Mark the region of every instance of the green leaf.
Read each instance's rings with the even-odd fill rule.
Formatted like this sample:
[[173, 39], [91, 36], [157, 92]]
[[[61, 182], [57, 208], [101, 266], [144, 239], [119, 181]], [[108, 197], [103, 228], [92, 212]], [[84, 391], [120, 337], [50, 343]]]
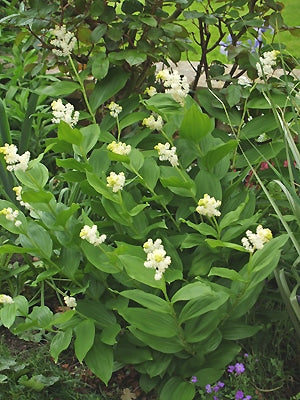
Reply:
[[41, 226], [35, 222], [30, 222], [27, 227], [26, 235], [24, 234], [20, 234], [20, 241], [23, 247], [35, 248], [34, 254], [50, 259], [52, 254], [52, 241], [50, 236], [46, 229]]
[[93, 345], [95, 336], [95, 325], [94, 321], [90, 319], [86, 319], [76, 326], [75, 330], [76, 338], [74, 342], [74, 347], [76, 356], [81, 364], [86, 355]]
[[109, 72], [104, 79], [96, 83], [95, 87], [90, 97], [90, 104], [93, 111], [95, 112], [99, 106], [109, 99], [118, 92], [124, 87], [129, 77], [129, 73], [124, 71], [119, 68], [112, 68]]
[[124, 365], [133, 364], [139, 364], [153, 359], [150, 349], [146, 348], [143, 348], [134, 346], [126, 340], [122, 341], [118, 343], [118, 345], [116, 351], [116, 357], [119, 363], [120, 362], [126, 364]]
[[140, 340], [146, 345], [154, 349], [163, 353], [170, 354], [174, 354], [183, 350], [183, 347], [179, 340], [177, 336], [173, 336], [172, 338], [168, 338], [153, 336], [139, 330], [132, 326], [129, 326], [128, 329], [134, 336]]
[[119, 311], [123, 318], [128, 322], [134, 327], [144, 332], [155, 336], [167, 338], [172, 338], [177, 331], [177, 326], [175, 321], [173, 317], [168, 314], [146, 309], [136, 308], [128, 308], [127, 310], [123, 310]]
[[83, 141], [83, 137], [81, 133], [78, 129], [73, 128], [67, 123], [62, 120], [61, 120], [58, 126], [58, 139], [66, 142], [72, 144], [80, 145]]
[[240, 85], [238, 85], [230, 84], [227, 89], [227, 93], [226, 98], [230, 108], [237, 104], [240, 100], [242, 93], [242, 89]]
[[113, 370], [113, 349], [112, 347], [102, 343], [99, 338], [96, 337], [93, 346], [87, 354], [85, 358], [85, 362], [90, 370], [107, 385], [111, 377]]
[[[98, 80], [104, 79], [109, 70], [109, 60], [104, 53], [98, 53], [93, 57], [92, 62], [92, 73], [94, 77]], [[99, 25], [98, 28], [103, 27], [106, 29], [106, 25]], [[93, 31], [92, 36], [93, 34], [97, 28]]]
[[221, 219], [219, 224], [220, 230], [224, 229], [224, 228], [229, 226], [233, 224], [234, 222], [238, 221], [241, 214], [249, 200], [249, 196], [247, 194], [246, 200], [239, 205], [236, 209], [225, 214]]
[[[107, 26], [104, 24], [100, 24], [92, 31], [91, 35], [91, 39], [93, 43], [97, 43], [103, 36], [105, 33], [107, 29]], [[97, 55], [93, 57], [93, 61], [95, 59], [97, 59]], [[94, 4], [95, 3], [93, 3], [92, 8]], [[95, 75], [94, 76], [98, 79]]]
[[72, 337], [72, 329], [70, 328], [65, 331], [59, 331], [53, 338], [50, 345], [50, 353], [56, 363], [57, 363], [59, 355], [61, 352], [69, 347]]
[[128, 290], [121, 292], [120, 291], [120, 295], [134, 301], [151, 310], [156, 311], [163, 313], [171, 313], [171, 309], [169, 304], [166, 301], [159, 297], [141, 290], [137, 289], [132, 289], [134, 290]]
[[226, 143], [217, 147], [212, 150], [208, 151], [202, 159], [203, 162], [206, 166], [209, 171], [212, 171], [213, 167], [221, 160], [230, 153], [234, 150], [235, 150], [239, 142], [235, 140], [231, 140]]
[[250, 337], [256, 334], [262, 328], [259, 326], [252, 326], [237, 322], [228, 320], [221, 328], [221, 332], [224, 339], [229, 340], [238, 340]]
[[195, 104], [194, 104], [185, 112], [184, 117], [179, 130], [179, 134], [182, 138], [193, 141], [193, 142], [197, 143], [204, 137], [210, 133], [214, 128], [214, 120], [210, 119], [208, 115], [203, 113], [199, 107]]
[[117, 343], [116, 337], [119, 333], [121, 331], [121, 327], [120, 325], [116, 323], [108, 326], [103, 329], [100, 335], [100, 338], [102, 342], [108, 345], [113, 345], [116, 343]]
[[203, 296], [211, 295], [213, 293], [211, 287], [201, 282], [193, 282], [195, 283], [191, 283], [184, 286], [175, 293], [171, 299], [172, 303], [174, 303], [178, 301], [189, 300]]
[[99, 178], [96, 174], [88, 172], [86, 174], [87, 179], [89, 183], [95, 190], [106, 198], [112, 201], [117, 203], [119, 202], [118, 198], [114, 195], [112, 191], [108, 189], [105, 182]]
[[29, 380], [27, 375], [23, 375], [18, 379], [18, 383], [28, 388], [32, 389], [36, 391], [41, 391], [46, 387], [52, 386], [55, 383], [59, 380], [59, 377], [55, 376], [45, 377], [47, 376], [41, 375], [33, 375]]
[[35, 190], [39, 190], [43, 188], [47, 182], [49, 177], [48, 169], [42, 164], [40, 163], [36, 163], [31, 167], [29, 163], [29, 168], [25, 171], [19, 170], [15, 171], [15, 174], [17, 178], [23, 185]]
[[[90, 262], [94, 266], [101, 271], [112, 274], [121, 272], [122, 267], [121, 266], [116, 255], [112, 252], [103, 252], [99, 246], [95, 246], [91, 244], [84, 239], [81, 244], [81, 247], [85, 255]], [[99, 245], [103, 248], [104, 245]]]
[[195, 396], [195, 387], [192, 383], [186, 382], [174, 377], [170, 378], [166, 383], [163, 387], [159, 398], [161, 400], [181, 399], [179, 400], [193, 400]]
[[121, 53], [123, 54], [126, 61], [127, 61], [130, 66], [137, 65], [142, 63], [147, 60], [147, 55], [144, 53], [143, 53], [136, 49], [132, 49], [128, 50], [125, 50]]
[[[271, 94], [270, 98], [268, 100], [262, 96], [253, 98], [249, 100], [247, 104], [248, 108], [255, 109], [270, 109], [273, 107], [279, 107], [281, 108], [289, 106], [293, 106], [293, 104], [291, 100], [284, 94], [279, 93], [281, 94], [275, 93], [277, 94]], [[296, 102], [299, 106], [300, 102], [299, 100], [298, 100]], [[295, 102], [295, 99], [293, 101]]]
[[43, 190], [35, 191], [37, 190], [26, 190], [23, 192], [22, 190], [22, 200], [29, 203], [49, 203], [50, 201], [55, 199], [53, 194], [50, 192]]
[[80, 132], [83, 138], [82, 143], [79, 143], [79, 147], [75, 144], [73, 147], [76, 153], [81, 155], [86, 156], [89, 151], [92, 150], [96, 143], [98, 142], [100, 134], [100, 130], [99, 125], [95, 124], [92, 124], [85, 127], [82, 127], [79, 132]]
[[65, 81], [60, 81], [58, 82], [54, 82], [49, 86], [39, 87], [33, 91], [36, 93], [40, 95], [44, 95], [57, 98], [59, 96], [72, 94], [75, 90], [80, 90], [80, 86], [79, 84], [75, 82]]
[[221, 292], [213, 292], [204, 296], [202, 295], [197, 298], [190, 300], [183, 308], [179, 316], [179, 323], [181, 323], [188, 320], [199, 316], [216, 309], [222, 305], [228, 300], [229, 296], [227, 293], [219, 291]]
[[208, 275], [209, 276], [217, 276], [235, 281], [246, 282], [244, 278], [236, 271], [232, 269], [224, 268], [213, 267], [210, 271]]
[[216, 230], [211, 226], [205, 223], [196, 224], [186, 220], [182, 219], [180, 220], [185, 223], [189, 226], [195, 230], [199, 232], [203, 235], [208, 236], [212, 236], [216, 238], [218, 237], [218, 234]]
[[28, 248], [20, 247], [8, 244], [5, 244], [0, 246], [0, 254], [17, 254], [28, 253], [34, 249], [32, 248]]
[[136, 149], [132, 149], [129, 155], [130, 163], [131, 166], [134, 170], [139, 171], [143, 165], [144, 163], [144, 158], [143, 153]]
[[195, 184], [197, 188], [197, 194], [196, 194], [198, 199], [203, 198], [204, 194], [208, 194], [212, 197], [213, 196], [217, 200], [222, 200], [222, 187], [220, 183], [220, 180], [213, 174], [209, 172], [204, 169], [200, 169], [200, 171], [196, 176], [194, 180]]
[[107, 327], [116, 323], [116, 319], [113, 313], [105, 307], [103, 303], [99, 301], [95, 301], [89, 300], [83, 299], [85, 300], [78, 300], [76, 310], [83, 315], [88, 318], [92, 319], [97, 322], [97, 324], [103, 328]]
[[[275, 118], [272, 112], [269, 114], [263, 115], [252, 119], [252, 120], [246, 123], [243, 127], [240, 132], [240, 138], [244, 140], [245, 139], [250, 139], [254, 137], [257, 137], [262, 134], [273, 130], [277, 128], [278, 127], [278, 123]], [[290, 114], [292, 113], [285, 113], [285, 119], [287, 122], [290, 118]]]
[[0, 311], [0, 320], [2, 323], [6, 328], [10, 328], [13, 325], [14, 321], [15, 321], [17, 308], [15, 303], [11, 303], [13, 304], [4, 304], [2, 309]]
[[234, 243], [228, 242], [224, 242], [220, 240], [209, 239], [205, 239], [205, 240], [210, 247], [213, 248], [220, 247], [224, 247], [234, 249], [243, 252], [250, 252], [247, 250], [242, 246]]

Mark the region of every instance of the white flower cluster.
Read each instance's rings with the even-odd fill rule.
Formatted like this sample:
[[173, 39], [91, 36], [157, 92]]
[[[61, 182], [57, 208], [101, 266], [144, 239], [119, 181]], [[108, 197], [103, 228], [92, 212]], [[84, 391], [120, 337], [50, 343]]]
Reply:
[[68, 296], [64, 296], [64, 301], [67, 307], [74, 309], [77, 305], [76, 299], [73, 297]]
[[11, 296], [3, 294], [0, 294], [0, 303], [5, 304], [13, 304], [14, 302], [14, 301], [11, 297]]
[[244, 87], [248, 87], [252, 86], [252, 84], [250, 80], [247, 76], [246, 76], [243, 75], [238, 78], [238, 84]]
[[103, 233], [100, 237], [96, 224], [91, 227], [87, 225], [85, 225], [81, 230], [79, 235], [81, 239], [86, 240], [95, 246], [97, 246], [104, 242], [106, 239], [106, 235], [104, 234]]
[[117, 174], [114, 172], [110, 172], [110, 175], [106, 178], [107, 182], [107, 186], [112, 188], [112, 191], [115, 193], [123, 189], [125, 182], [125, 176], [123, 172], [121, 172], [118, 174]]
[[122, 142], [118, 142], [114, 141], [107, 145], [107, 149], [116, 154], [123, 155], [128, 155], [131, 151], [131, 146], [126, 144]]
[[142, 125], [143, 125], [150, 128], [151, 130], [155, 130], [159, 131], [162, 130], [163, 126], [163, 121], [161, 116], [159, 115], [158, 114], [157, 119], [154, 118], [156, 117], [152, 114], [150, 117], [146, 118], [143, 119]]
[[215, 198], [211, 197], [207, 194], [205, 194], [204, 197], [199, 200], [198, 203], [196, 210], [200, 215], [207, 216], [207, 217], [220, 216], [221, 212], [216, 209], [221, 205], [221, 201], [219, 200], [215, 200]]
[[107, 107], [110, 111], [110, 115], [115, 118], [119, 115], [122, 110], [122, 106], [121, 106], [118, 104], [114, 102], [111, 102]]
[[155, 269], [155, 277], [154, 275], [155, 280], [159, 280], [162, 278], [163, 274], [168, 267], [171, 263], [171, 256], [166, 256], [166, 252], [162, 243], [161, 239], [156, 239], [154, 243], [152, 239], [149, 239], [144, 243], [143, 248], [147, 255], [147, 259], [144, 263], [144, 267]]
[[52, 35], [56, 37], [56, 38], [50, 41], [51, 44], [57, 48], [52, 50], [52, 51], [55, 55], [60, 56], [69, 56], [74, 48], [76, 43], [76, 38], [75, 38], [73, 33], [71, 32], [67, 32], [66, 30], [66, 26], [64, 25], [60, 26], [56, 25], [55, 28], [51, 32]]
[[276, 60], [277, 56], [279, 53], [279, 51], [274, 50], [267, 52], [263, 53], [262, 57], [259, 58], [259, 62], [257, 63], [256, 64], [256, 68], [258, 72], [258, 76], [261, 78], [265, 78], [267, 79], [272, 75], [274, 71], [272, 67], [276, 65]]
[[65, 105], [63, 104], [61, 99], [57, 99], [59, 100], [51, 102], [51, 107], [53, 111], [52, 113], [54, 118], [52, 118], [52, 123], [59, 123], [61, 120], [73, 127], [77, 124], [79, 117], [79, 113], [78, 111], [74, 111], [74, 107], [72, 104], [68, 103]]
[[165, 92], [171, 94], [174, 100], [182, 106], [184, 105], [184, 100], [187, 95], [189, 91], [189, 85], [186, 77], [179, 74], [178, 71], [171, 72], [168, 70], [162, 70], [157, 73], [156, 77], [156, 81], [161, 80], [163, 85], [166, 89]]
[[263, 228], [262, 225], [259, 225], [256, 230], [256, 234], [251, 231], [247, 229], [246, 234], [247, 237], [243, 237], [241, 241], [244, 248], [250, 252], [252, 253], [256, 250], [262, 249], [265, 243], [269, 242], [272, 238], [272, 234], [271, 230], [267, 228]]
[[158, 151], [160, 161], [169, 161], [172, 166], [175, 167], [179, 165], [178, 161], [178, 157], [176, 154], [176, 148], [174, 145], [171, 149], [170, 147], [170, 143], [168, 142], [164, 144], [160, 143], [158, 143], [155, 147], [154, 145], [154, 149]]
[[26, 209], [31, 210], [32, 210], [32, 208], [30, 204], [26, 202], [23, 202], [21, 195], [22, 193], [22, 186], [16, 186], [18, 187], [13, 187], [13, 191], [15, 192], [16, 196], [16, 200], [19, 201], [20, 205], [24, 206]]
[[19, 211], [18, 210], [14, 210], [10, 207], [6, 208], [2, 208], [4, 209], [0, 210], [0, 215], [4, 215], [6, 219], [12, 222], [14, 222], [14, 224], [17, 228], [18, 227], [23, 223], [21, 221], [17, 219], [18, 215], [19, 215]]
[[6, 162], [7, 166], [7, 170], [12, 171], [21, 170], [25, 171], [28, 167], [28, 165], [30, 158], [30, 153], [31, 152], [27, 151], [22, 155], [17, 154], [18, 150], [17, 146], [10, 144], [5, 143], [4, 147], [0, 147], [0, 153], [4, 154], [4, 158]]
[[157, 91], [155, 87], [151, 86], [149, 87], [147, 87], [144, 92], [144, 94], [146, 94], [150, 97], [155, 96], [153, 95], [157, 94]]

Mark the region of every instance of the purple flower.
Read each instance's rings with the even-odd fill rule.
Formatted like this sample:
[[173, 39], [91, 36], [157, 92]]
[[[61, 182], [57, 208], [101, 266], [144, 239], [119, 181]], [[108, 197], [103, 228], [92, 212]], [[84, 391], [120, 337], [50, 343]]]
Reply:
[[217, 384], [217, 386], [220, 388], [222, 388], [226, 385], [222, 382], [220, 380]]
[[229, 365], [227, 370], [229, 373], [233, 373], [235, 370], [235, 366], [231, 365]]
[[239, 400], [243, 399], [244, 395], [243, 391], [238, 390], [235, 395], [235, 399], [238, 400]]
[[218, 387], [217, 385], [213, 387], [213, 391], [216, 392], [218, 392], [220, 388], [219, 389], [219, 385]]
[[208, 383], [205, 387], [207, 393], [211, 393], [212, 391], [211, 385], [209, 384]]
[[249, 356], [248, 352], [247, 354], [246, 352], [244, 355], [245, 358], [248, 358]]
[[213, 400], [218, 400], [220, 399], [216, 396], [213, 396]]
[[192, 383], [196, 383], [198, 380], [196, 376], [192, 376], [190, 382]]
[[245, 368], [243, 364], [241, 363], [236, 363], [234, 367], [235, 369], [236, 375], [238, 375], [242, 374], [245, 370]]
[[252, 398], [252, 396], [251, 395], [247, 395], [243, 400], [251, 400]]

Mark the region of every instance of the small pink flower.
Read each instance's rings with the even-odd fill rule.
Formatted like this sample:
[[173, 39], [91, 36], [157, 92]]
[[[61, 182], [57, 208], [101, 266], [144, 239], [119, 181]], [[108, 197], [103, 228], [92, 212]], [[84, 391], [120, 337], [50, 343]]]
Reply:
[[262, 162], [260, 168], [260, 170], [265, 170], [269, 168], [268, 162]]

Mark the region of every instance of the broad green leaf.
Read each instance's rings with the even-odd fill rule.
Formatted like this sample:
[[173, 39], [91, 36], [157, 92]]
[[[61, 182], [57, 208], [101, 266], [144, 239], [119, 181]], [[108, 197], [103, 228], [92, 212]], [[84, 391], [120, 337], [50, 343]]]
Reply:
[[[243, 127], [240, 132], [240, 139], [250, 139], [254, 137], [257, 137], [262, 134], [273, 130], [278, 127], [278, 122], [272, 112], [267, 114], [259, 116], [254, 118], [250, 121], [246, 123]], [[285, 113], [284, 117], [287, 122], [292, 118], [292, 113]]]
[[93, 91], [90, 97], [90, 104], [94, 112], [101, 105], [122, 89], [125, 85], [129, 77], [129, 73], [119, 68], [112, 68], [103, 80], [97, 82]]
[[151, 377], [157, 376], [165, 372], [170, 364], [172, 360], [172, 356], [166, 354], [160, 353], [156, 353], [154, 359], [148, 362], [143, 364], [143, 368], [144, 367], [147, 374]]
[[22, 184], [23, 185], [35, 190], [39, 190], [43, 188], [47, 182], [49, 177], [48, 169], [42, 164], [40, 163], [35, 163], [31, 168], [30, 163], [28, 169], [25, 171], [19, 170], [15, 171], [15, 174], [18, 179]]
[[[93, 265], [98, 269], [104, 272], [113, 274], [121, 272], [122, 267], [119, 262], [117, 257], [111, 252], [104, 252], [98, 247], [100, 246], [95, 246], [91, 244], [84, 239], [81, 243], [81, 247], [85, 255], [92, 265]], [[99, 245], [103, 247], [105, 245]]]
[[94, 342], [95, 334], [95, 325], [94, 321], [90, 319], [86, 319], [76, 326], [76, 328], [74, 329], [76, 336], [74, 343], [74, 347], [76, 356], [81, 364], [83, 360], [88, 352], [91, 348]]
[[58, 359], [60, 353], [68, 348], [70, 344], [72, 337], [72, 328], [71, 330], [70, 328], [65, 331], [59, 331], [53, 338], [50, 345], [50, 353], [56, 363], [57, 363]]
[[183, 350], [183, 347], [179, 340], [177, 336], [167, 338], [154, 336], [141, 331], [136, 328], [132, 326], [127, 327], [131, 333], [137, 338], [150, 347], [163, 353], [170, 354], [174, 354]]
[[[249, 100], [247, 104], [248, 108], [255, 109], [270, 109], [274, 106], [275, 107], [284, 107], [291, 106], [293, 105], [290, 99], [285, 94], [281, 93], [272, 94], [268, 100], [262, 96], [253, 98]], [[295, 101], [299, 106], [300, 104], [300, 100], [293, 99], [295, 100], [292, 101]]]
[[58, 126], [58, 139], [66, 142], [72, 144], [80, 145], [83, 141], [83, 137], [81, 133], [78, 129], [74, 128], [73, 128], [67, 123], [62, 120], [61, 120]]
[[53, 314], [51, 310], [46, 306], [35, 306], [29, 316], [29, 319], [34, 322], [34, 325], [40, 328], [45, 328], [51, 326], [53, 321]]
[[90, 151], [91, 151], [99, 139], [100, 134], [100, 130], [99, 125], [95, 124], [92, 124], [85, 127], [82, 127], [79, 132], [81, 133], [83, 139], [81, 143], [77, 146], [77, 144], [74, 144], [73, 148], [76, 153], [85, 156]]
[[132, 168], [136, 171], [139, 171], [143, 165], [144, 162], [144, 158], [143, 153], [136, 149], [132, 149], [130, 153], [129, 154], [130, 164]]
[[85, 362], [90, 370], [107, 385], [111, 377], [113, 370], [113, 348], [101, 342], [99, 338], [96, 336], [93, 346], [87, 354], [85, 358]]
[[120, 325], [116, 323], [108, 326], [104, 328], [103, 329], [100, 335], [100, 338], [102, 342], [108, 345], [113, 345], [116, 343], [117, 343], [116, 337], [119, 333], [121, 331], [121, 327]]
[[148, 112], [144, 112], [140, 111], [142, 112], [134, 112], [124, 116], [120, 121], [120, 129], [123, 130], [123, 129], [136, 123], [137, 122], [141, 121], [148, 116]]
[[227, 93], [226, 98], [230, 108], [237, 104], [240, 100], [242, 93], [242, 89], [240, 85], [236, 85], [232, 84], [227, 87]]
[[204, 137], [210, 133], [214, 128], [214, 120], [210, 119], [208, 115], [203, 113], [199, 107], [195, 104], [194, 104], [185, 112], [184, 117], [179, 130], [179, 134], [182, 138], [193, 141], [193, 142], [197, 143]]
[[257, 326], [252, 326], [237, 322], [228, 320], [229, 321], [226, 321], [224, 325], [220, 328], [223, 338], [229, 340], [238, 340], [253, 336], [254, 335], [263, 327]]
[[203, 198], [204, 194], [208, 194], [212, 197], [215, 197], [216, 200], [222, 200], [222, 188], [220, 182], [220, 180], [213, 174], [209, 172], [204, 169], [201, 169], [199, 173], [196, 176], [194, 180], [197, 188], [197, 199]]
[[116, 323], [116, 319], [113, 313], [105, 307], [103, 303], [99, 301], [95, 301], [89, 300], [83, 299], [85, 300], [78, 300], [77, 303], [76, 311], [88, 318], [93, 319], [100, 327], [104, 328], [108, 326], [112, 325]]
[[215, 331], [226, 315], [224, 310], [221, 308], [210, 312], [202, 316], [186, 321], [184, 328], [184, 335], [188, 343], [199, 343], [206, 339]]
[[29, 308], [28, 300], [23, 296], [21, 295], [19, 295], [14, 298], [14, 302], [16, 305], [17, 310], [19, 315], [27, 316]]
[[146, 260], [146, 253], [145, 255], [145, 259], [140, 258], [132, 255], [123, 254], [118, 257], [125, 268], [125, 269], [130, 278], [147, 285], [156, 288], [163, 288], [163, 283], [159, 280], [154, 280], [155, 271], [151, 269], [143, 267]]
[[38, 88], [34, 90], [34, 92], [40, 95], [46, 95], [50, 97], [54, 97], [56, 98], [59, 96], [64, 95], [68, 95], [72, 93], [76, 90], [80, 90], [80, 86], [79, 84], [75, 82], [65, 81], [58, 81], [60, 82], [55, 82], [50, 85], [51, 86], [38, 87]]
[[173, 377], [163, 386], [159, 399], [162, 400], [180, 399], [181, 400], [193, 400], [195, 395], [195, 386], [189, 382], [185, 382], [177, 378]]
[[[104, 79], [109, 70], [109, 60], [104, 53], [99, 53], [92, 57], [92, 75], [98, 80]], [[97, 28], [104, 28], [106, 31], [106, 26], [104, 25], [98, 25], [98, 26], [92, 33], [92, 41], [93, 39], [93, 35]]]
[[42, 391], [45, 387], [47, 387], [51, 386], [56, 383], [59, 379], [59, 377], [57, 376], [51, 376], [47, 377], [43, 375], [33, 375], [29, 380], [27, 375], [23, 375], [18, 379], [18, 383], [28, 388], [38, 392]]
[[21, 233], [20, 237], [20, 241], [23, 247], [35, 248], [34, 254], [50, 259], [52, 254], [52, 241], [50, 236], [46, 229], [42, 227], [42, 226], [35, 222], [30, 222], [27, 227], [26, 235]]
[[15, 320], [16, 316], [17, 307], [15, 303], [11, 303], [13, 304], [4, 304], [1, 310], [0, 311], [0, 320], [3, 325], [7, 328], [10, 328], [13, 324]]
[[204, 164], [210, 172], [211, 171], [217, 163], [234, 150], [235, 150], [238, 144], [238, 141], [234, 140], [230, 140], [230, 141], [211, 150], [206, 153], [202, 160]]
[[33, 248], [28, 248], [20, 247], [8, 244], [5, 244], [0, 246], [0, 254], [14, 254], [31, 253], [29, 252], [33, 250]]
[[110, 200], [117, 203], [119, 202], [118, 198], [114, 195], [112, 191], [108, 189], [105, 182], [99, 178], [96, 174], [88, 172], [86, 174], [87, 179], [89, 183], [96, 191]]
[[191, 283], [184, 286], [175, 293], [171, 299], [172, 303], [174, 303], [178, 301], [182, 301], [189, 300], [199, 297], [204, 297], [213, 293], [211, 287], [201, 282], [193, 282], [195, 283]]
[[212, 248], [220, 247], [224, 247], [234, 249], [243, 252], [250, 252], [247, 250], [242, 246], [234, 243], [228, 242], [224, 242], [220, 240], [210, 239], [206, 239], [207, 244]]
[[147, 58], [147, 54], [143, 53], [136, 49], [132, 49], [128, 50], [123, 50], [122, 53], [125, 59], [128, 63], [131, 66], [140, 64], [144, 62]]
[[153, 359], [150, 349], [146, 348], [137, 347], [127, 341], [120, 341], [116, 349], [116, 359], [120, 362], [125, 364], [139, 364]]
[[134, 290], [126, 290], [122, 292], [120, 292], [120, 295], [134, 301], [151, 310], [156, 311], [163, 313], [171, 313], [171, 309], [169, 304], [166, 301], [159, 297], [141, 290], [137, 289], [132, 289]]
[[137, 308], [129, 308], [126, 310], [119, 311], [123, 318], [128, 322], [134, 327], [144, 332], [155, 336], [169, 338], [173, 337], [177, 330], [177, 326], [174, 318], [170, 315], [163, 313], [147, 309]]
[[229, 296], [226, 292], [214, 292], [213, 293], [190, 300], [183, 308], [179, 316], [179, 324], [190, 319], [197, 317], [206, 313], [207, 312], [214, 310], [218, 308], [222, 305], [228, 300]]
[[33, 203], [48, 203], [52, 200], [54, 200], [54, 196], [51, 192], [44, 190], [38, 190], [40, 191], [32, 190], [24, 190], [24, 193], [22, 190], [22, 199], [24, 202]]
[[[196, 224], [186, 220], [182, 219], [180, 220], [185, 223], [189, 226], [203, 235], [208, 236], [212, 236], [216, 238], [218, 237], [218, 234], [216, 230], [211, 226], [205, 223]], [[196, 207], [195, 208], [196, 210]]]
[[238, 221], [240, 216], [246, 205], [248, 202], [249, 198], [247, 195], [246, 201], [242, 203], [233, 211], [231, 211], [225, 214], [221, 219], [219, 224], [220, 230], [224, 229], [224, 228], [229, 226], [233, 224], [231, 223]]
[[236, 271], [232, 269], [227, 268], [223, 268], [213, 267], [210, 271], [208, 275], [209, 276], [217, 276], [235, 281], [246, 282], [242, 276]]

